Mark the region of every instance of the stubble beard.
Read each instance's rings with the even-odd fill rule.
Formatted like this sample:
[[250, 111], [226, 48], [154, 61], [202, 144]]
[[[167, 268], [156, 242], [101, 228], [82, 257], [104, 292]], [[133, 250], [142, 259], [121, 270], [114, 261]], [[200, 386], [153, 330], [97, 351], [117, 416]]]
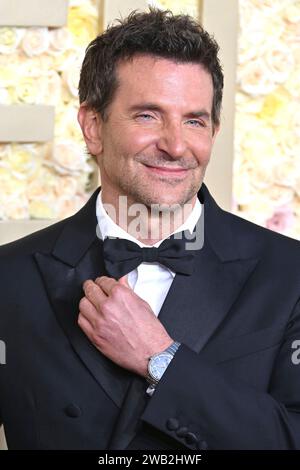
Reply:
[[[129, 181], [119, 180], [118, 185], [121, 191], [121, 193], [127, 196], [129, 205], [135, 203], [145, 205], [149, 211], [154, 206], [162, 213], [173, 211], [172, 206], [176, 205], [181, 207], [183, 209], [185, 204], [189, 203], [198, 192], [203, 180], [205, 171], [203, 171], [199, 183], [193, 181], [190, 186], [181, 193], [179, 199], [174, 199], [173, 201], [167, 200], [162, 202], [162, 193], [157, 191], [157, 194], [148, 182], [146, 185], [136, 177]], [[171, 189], [183, 180], [173, 178], [171, 179], [163, 178], [157, 178], [166, 185], [165, 192], [167, 193], [169, 188]]]

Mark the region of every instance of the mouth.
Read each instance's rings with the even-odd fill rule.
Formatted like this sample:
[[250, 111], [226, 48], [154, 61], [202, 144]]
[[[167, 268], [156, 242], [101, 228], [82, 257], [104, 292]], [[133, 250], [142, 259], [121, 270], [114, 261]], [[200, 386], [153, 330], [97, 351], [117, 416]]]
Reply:
[[160, 167], [154, 166], [144, 165], [147, 169], [149, 171], [154, 174], [161, 175], [159, 176], [176, 177], [183, 177], [187, 175], [188, 169], [178, 168], [174, 168]]

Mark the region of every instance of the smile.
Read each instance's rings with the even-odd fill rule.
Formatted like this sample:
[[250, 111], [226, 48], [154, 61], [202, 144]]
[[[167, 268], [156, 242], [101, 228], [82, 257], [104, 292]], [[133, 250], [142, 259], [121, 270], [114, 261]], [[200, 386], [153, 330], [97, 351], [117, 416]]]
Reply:
[[164, 176], [179, 177], [185, 176], [186, 175], [188, 171], [187, 169], [177, 168], [176, 168], [157, 167], [145, 165], [146, 168], [153, 173]]

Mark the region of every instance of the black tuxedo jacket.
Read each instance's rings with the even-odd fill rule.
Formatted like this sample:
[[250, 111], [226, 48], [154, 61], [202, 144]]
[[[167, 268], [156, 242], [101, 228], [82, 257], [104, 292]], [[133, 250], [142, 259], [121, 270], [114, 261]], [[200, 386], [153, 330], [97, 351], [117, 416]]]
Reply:
[[300, 449], [300, 367], [295, 360], [295, 341], [300, 340], [300, 255], [299, 242], [276, 234], [221, 210], [203, 184], [198, 196], [204, 204], [205, 240], [203, 249], [198, 251], [192, 276], [176, 275], [160, 313], [159, 318], [171, 336], [182, 344], [151, 398], [145, 395], [146, 381], [120, 368], [105, 357], [92, 345], [77, 325], [78, 303], [83, 294], [82, 285], [84, 280], [106, 274], [102, 256], [102, 242], [96, 237], [95, 193], [83, 209], [72, 217], [0, 249], [0, 289], [1, 293], [0, 338], [6, 345], [6, 365], [0, 365], [0, 418], [4, 425], [9, 449]]

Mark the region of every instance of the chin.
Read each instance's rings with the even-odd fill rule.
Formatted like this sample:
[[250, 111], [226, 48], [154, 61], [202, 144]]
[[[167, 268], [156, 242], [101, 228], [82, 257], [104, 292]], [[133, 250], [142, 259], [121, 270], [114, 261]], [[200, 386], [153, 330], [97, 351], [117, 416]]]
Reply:
[[182, 206], [183, 205], [191, 199], [187, 199], [185, 194], [179, 194], [173, 195], [169, 193], [169, 195], [166, 190], [166, 194], [162, 193], [154, 195], [144, 199], [145, 203], [149, 206], [154, 205], [162, 206], [162, 210], [165, 206], [169, 207], [171, 206], [178, 205]]

